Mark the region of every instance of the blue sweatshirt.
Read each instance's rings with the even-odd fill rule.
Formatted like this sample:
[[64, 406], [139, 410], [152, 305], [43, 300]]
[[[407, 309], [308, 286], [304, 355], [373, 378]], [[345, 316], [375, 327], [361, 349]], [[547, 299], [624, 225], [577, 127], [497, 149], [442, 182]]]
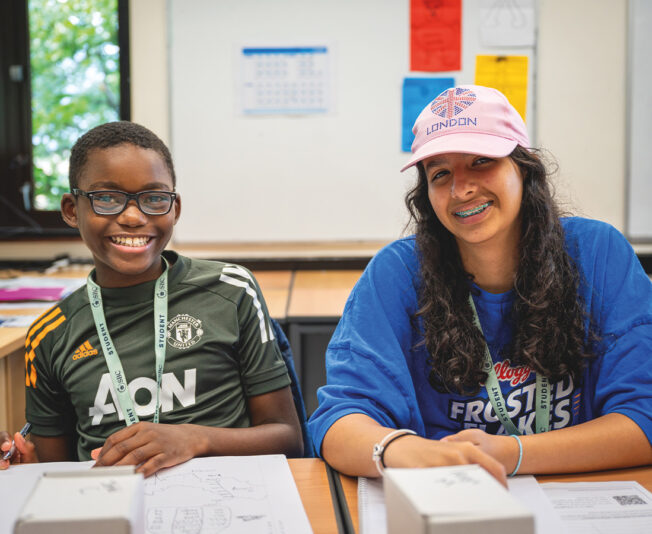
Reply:
[[[506, 434], [498, 420], [483, 388], [474, 396], [436, 392], [428, 382], [428, 355], [420, 335], [412, 326], [410, 319], [417, 310], [419, 263], [413, 236], [390, 243], [373, 258], [353, 290], [326, 353], [327, 384], [318, 391], [319, 406], [309, 423], [316, 451], [320, 453], [323, 436], [336, 420], [348, 414], [361, 413], [388, 427], [413, 429], [420, 436], [437, 439], [467, 428], [479, 428], [491, 434]], [[550, 430], [582, 423], [608, 413], [624, 414], [638, 424], [652, 443], [652, 284], [626, 239], [607, 223], [579, 218], [562, 219], [568, 252], [580, 270], [583, 280], [579, 290], [602, 338], [602, 351], [585, 369], [581, 384], [574, 384], [568, 376], [552, 386]], [[513, 291], [493, 295], [476, 287], [479, 293], [473, 297], [511, 419], [523, 434], [533, 433], [535, 420], [535, 372], [501, 358], [501, 349], [511, 340], [512, 332], [508, 319], [514, 298]]]

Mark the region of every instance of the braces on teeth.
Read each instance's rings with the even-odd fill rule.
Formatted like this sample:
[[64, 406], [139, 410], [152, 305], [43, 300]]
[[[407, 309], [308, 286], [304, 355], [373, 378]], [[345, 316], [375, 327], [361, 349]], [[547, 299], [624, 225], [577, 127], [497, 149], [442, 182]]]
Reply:
[[459, 217], [465, 218], [474, 215], [483, 211], [489, 206], [488, 202], [466, 211], [456, 212], [456, 215], [461, 216]]

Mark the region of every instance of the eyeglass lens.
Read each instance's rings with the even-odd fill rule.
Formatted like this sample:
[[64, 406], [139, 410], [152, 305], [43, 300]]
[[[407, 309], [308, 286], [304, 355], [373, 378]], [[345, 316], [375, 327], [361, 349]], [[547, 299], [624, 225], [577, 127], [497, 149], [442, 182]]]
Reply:
[[[135, 195], [140, 209], [147, 214], [166, 214], [170, 209], [172, 201], [172, 193], [161, 191], [152, 191], [150, 192], [143, 192]], [[95, 211], [101, 214], [116, 214], [122, 211], [130, 197], [125, 193], [117, 191], [108, 191], [93, 194], [92, 200]]]

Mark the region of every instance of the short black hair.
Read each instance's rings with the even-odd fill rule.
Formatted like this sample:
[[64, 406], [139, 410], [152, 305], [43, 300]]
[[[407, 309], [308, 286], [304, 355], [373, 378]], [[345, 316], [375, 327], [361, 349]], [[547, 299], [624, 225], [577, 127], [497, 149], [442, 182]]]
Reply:
[[77, 187], [83, 168], [87, 161], [89, 152], [93, 149], [104, 149], [124, 144], [128, 144], [156, 151], [163, 159], [171, 175], [173, 187], [177, 186], [173, 162], [169, 149], [158, 136], [144, 126], [128, 121], [117, 121], [103, 124], [91, 129], [80, 137], [72, 148], [69, 163], [69, 184], [71, 190]]

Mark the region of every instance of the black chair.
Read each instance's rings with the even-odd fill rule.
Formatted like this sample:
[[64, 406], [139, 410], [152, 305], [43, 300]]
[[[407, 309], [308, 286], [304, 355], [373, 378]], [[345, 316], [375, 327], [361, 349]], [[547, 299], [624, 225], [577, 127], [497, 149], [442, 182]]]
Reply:
[[305, 406], [294, 364], [291, 347], [287, 338], [279, 323], [275, 320], [271, 318], [271, 324], [278, 346], [286, 364], [291, 381], [291, 389], [293, 398], [301, 428], [304, 446], [304, 452], [303, 457], [310, 458], [314, 457], [312, 441], [307, 424], [307, 419]]

